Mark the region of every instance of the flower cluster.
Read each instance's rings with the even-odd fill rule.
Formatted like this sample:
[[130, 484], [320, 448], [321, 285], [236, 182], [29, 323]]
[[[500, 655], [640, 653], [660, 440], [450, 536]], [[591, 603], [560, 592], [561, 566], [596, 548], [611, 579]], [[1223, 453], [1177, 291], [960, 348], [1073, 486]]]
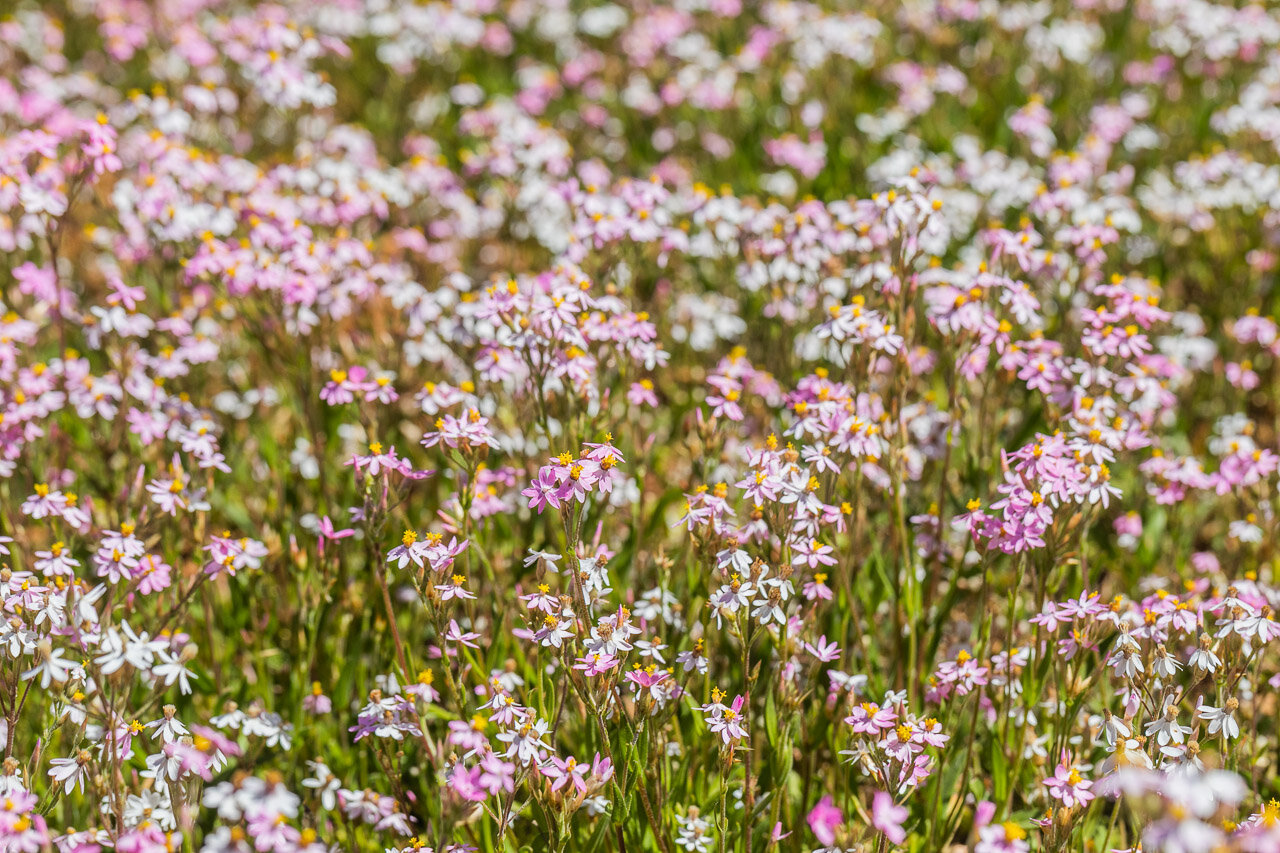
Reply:
[[0, 18], [0, 850], [27, 853], [329, 853], [871, 851], [1268, 853], [1280, 848], [1279, 738], [1280, 482], [1280, 11], [1263, 2], [939, 0], [851, 7], [833, 0], [662, 0], [638, 4], [552, 0], [15, 1]]

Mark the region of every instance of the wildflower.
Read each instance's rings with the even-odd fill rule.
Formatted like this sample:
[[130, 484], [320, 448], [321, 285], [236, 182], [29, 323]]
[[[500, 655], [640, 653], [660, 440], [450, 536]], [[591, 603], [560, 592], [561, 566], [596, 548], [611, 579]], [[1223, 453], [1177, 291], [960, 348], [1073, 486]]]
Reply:
[[849, 716], [845, 718], [844, 722], [852, 727], [854, 733], [877, 735], [883, 730], [892, 729], [897, 724], [898, 714], [891, 708], [883, 708], [873, 702], [864, 702], [852, 708]]
[[349, 528], [341, 529], [336, 529], [329, 516], [325, 515], [320, 520], [318, 529], [320, 542], [320, 550], [322, 554], [325, 541], [336, 541], [356, 535], [354, 529]]
[[480, 638], [481, 634], [474, 632], [465, 632], [461, 629], [456, 620], [450, 620], [445, 636], [446, 641], [456, 644], [463, 645], [473, 649], [477, 649], [480, 647], [474, 641]]
[[1078, 769], [1073, 766], [1069, 767], [1065, 764], [1059, 763], [1054, 774], [1044, 781], [1044, 785], [1048, 788], [1050, 796], [1062, 803], [1064, 807], [1071, 808], [1077, 805], [1085, 805], [1096, 796], [1089, 790], [1093, 782], [1082, 777]]
[[307, 765], [310, 770], [310, 776], [302, 780], [302, 786], [315, 790], [320, 798], [323, 809], [331, 811], [337, 807], [337, 794], [342, 784], [325, 763], [320, 761], [308, 760]]
[[545, 647], [561, 648], [565, 641], [575, 636], [572, 620], [563, 619], [556, 615], [548, 613], [543, 618], [541, 623], [532, 637]]
[[527, 766], [541, 761], [550, 748], [544, 741], [550, 726], [544, 721], [536, 719], [522, 724], [519, 728], [501, 731], [497, 735], [498, 740], [508, 744], [504, 757], [515, 758], [518, 764]]
[[1179, 744], [1183, 742], [1184, 736], [1191, 733], [1191, 728], [1179, 725], [1177, 721], [1177, 709], [1172, 703], [1166, 707], [1164, 714], [1148, 723], [1143, 732], [1149, 737], [1154, 735], [1159, 745], [1163, 746], [1170, 743]]
[[464, 600], [475, 599], [476, 595], [465, 588], [466, 580], [464, 576], [455, 574], [449, 577], [445, 583], [436, 585], [435, 589], [439, 592], [442, 602], [456, 598]]
[[834, 642], [828, 643], [825, 635], [822, 635], [815, 644], [804, 643], [804, 648], [818, 660], [824, 663], [834, 661], [839, 657], [841, 650]]
[[[890, 842], [895, 845], [902, 844], [906, 837], [902, 824], [907, 816], [907, 810], [901, 806], [894, 803], [892, 796], [883, 791], [877, 791], [873, 799], [872, 810], [872, 822], [876, 829], [883, 833]], [[830, 844], [832, 840], [826, 840], [820, 834], [819, 838], [825, 844]]]
[[494, 752], [486, 752], [481, 760], [478, 784], [491, 795], [498, 795], [504, 791], [509, 793], [514, 790], [514, 779], [517, 769], [514, 763], [503, 761]]
[[742, 710], [745, 700], [743, 696], [736, 696], [730, 706], [726, 707], [714, 699], [716, 694], [713, 690], [713, 702], [699, 708], [705, 716], [708, 729], [714, 734], [718, 734], [726, 746], [747, 736]]
[[1202, 704], [1197, 707], [1197, 716], [1208, 722], [1208, 731], [1210, 735], [1221, 734], [1224, 740], [1233, 740], [1240, 736], [1240, 726], [1234, 715], [1240, 704], [1235, 697], [1230, 697], [1222, 707], [1218, 707]]
[[561, 499], [560, 478], [547, 468], [542, 468], [532, 484], [520, 493], [529, 499], [528, 507], [537, 510], [539, 514], [548, 506], [559, 509]]
[[42, 690], [46, 689], [54, 682], [66, 682], [73, 672], [78, 669], [78, 665], [64, 658], [62, 649], [52, 647], [48, 639], [39, 641], [36, 651], [37, 664], [33, 667], [23, 672], [20, 678], [25, 681], [38, 678]]
[[541, 773], [547, 778], [551, 780], [551, 791], [558, 791], [567, 784], [576, 790], [580, 795], [585, 795], [587, 788], [586, 778], [587, 767], [579, 764], [572, 756], [562, 760], [556, 756], [552, 756], [540, 768]]
[[711, 823], [700, 816], [700, 811], [694, 807], [690, 807], [685, 815], [676, 815], [677, 830], [676, 845], [682, 849], [691, 853], [707, 853], [711, 850], [714, 837], [711, 831]]
[[[835, 842], [836, 832], [843, 824], [843, 816], [840, 810], [833, 805], [832, 799], [828, 796], [824, 796], [809, 812], [806, 817], [807, 822], [812, 832], [824, 846], [830, 846]], [[882, 803], [877, 818], [888, 825], [898, 817], [891, 807], [887, 810]]]
[[55, 758], [50, 761], [51, 766], [48, 774], [53, 780], [56, 785], [61, 785], [65, 794], [69, 794], [78, 787], [82, 792], [89, 773], [89, 766], [92, 761], [92, 755], [86, 750], [80, 750], [76, 756], [69, 758]]
[[318, 682], [312, 682], [311, 691], [303, 698], [303, 706], [305, 710], [315, 714], [328, 714], [332, 709], [332, 701], [323, 691], [322, 685]]
[[562, 559], [562, 555], [530, 548], [524, 558], [523, 563], [526, 568], [536, 564], [552, 572], [558, 572], [557, 563]]
[[979, 843], [974, 847], [975, 853], [1027, 853], [1030, 849], [1026, 830], [1015, 823], [1007, 822], [1001, 824], [982, 827], [979, 831]]

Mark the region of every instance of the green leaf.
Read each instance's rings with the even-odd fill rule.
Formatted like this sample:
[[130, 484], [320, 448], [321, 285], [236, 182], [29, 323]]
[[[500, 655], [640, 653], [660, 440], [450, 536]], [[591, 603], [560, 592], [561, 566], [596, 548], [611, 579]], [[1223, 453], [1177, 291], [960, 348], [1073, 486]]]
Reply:
[[1004, 802], [1008, 792], [1010, 784], [1009, 769], [1003, 747], [994, 737], [988, 744], [994, 800], [998, 803]]
[[776, 703], [772, 689], [767, 695], [765, 709], [765, 727], [769, 745], [775, 747], [778, 742], [778, 719]]

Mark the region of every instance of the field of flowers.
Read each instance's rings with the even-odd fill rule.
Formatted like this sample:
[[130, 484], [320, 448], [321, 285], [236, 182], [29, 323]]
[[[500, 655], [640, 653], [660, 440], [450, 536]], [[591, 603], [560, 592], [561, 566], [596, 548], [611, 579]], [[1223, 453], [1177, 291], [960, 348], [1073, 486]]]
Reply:
[[1280, 4], [1197, 0], [618, 0], [2, 0], [0, 15], [0, 848], [1, 853], [462, 853], [591, 853], [1280, 851], [1280, 327]]

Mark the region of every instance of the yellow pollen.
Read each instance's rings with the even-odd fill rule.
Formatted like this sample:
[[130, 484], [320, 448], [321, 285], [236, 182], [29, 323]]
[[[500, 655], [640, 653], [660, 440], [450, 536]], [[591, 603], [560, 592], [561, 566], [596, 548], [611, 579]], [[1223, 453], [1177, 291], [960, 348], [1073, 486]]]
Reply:
[[1002, 825], [1005, 835], [1005, 839], [1009, 841], [1024, 840], [1027, 836], [1026, 831], [1018, 825], [1012, 822], [1006, 822]]

